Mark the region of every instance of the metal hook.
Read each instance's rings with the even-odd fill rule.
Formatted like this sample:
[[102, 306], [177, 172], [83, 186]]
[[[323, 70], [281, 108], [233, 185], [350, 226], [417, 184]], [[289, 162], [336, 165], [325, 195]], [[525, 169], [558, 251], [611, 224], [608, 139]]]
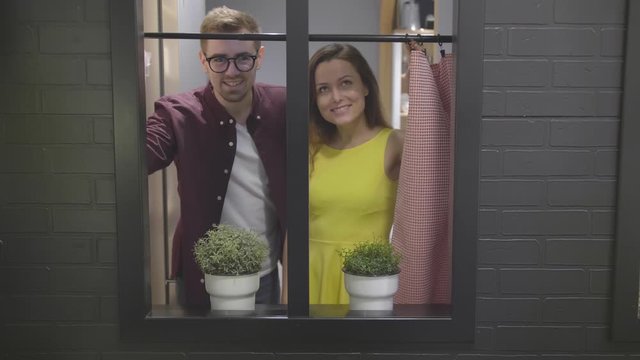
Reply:
[[444, 58], [445, 56], [445, 49], [442, 42], [440, 34], [438, 32], [437, 36], [437, 40], [440, 51], [441, 57]]

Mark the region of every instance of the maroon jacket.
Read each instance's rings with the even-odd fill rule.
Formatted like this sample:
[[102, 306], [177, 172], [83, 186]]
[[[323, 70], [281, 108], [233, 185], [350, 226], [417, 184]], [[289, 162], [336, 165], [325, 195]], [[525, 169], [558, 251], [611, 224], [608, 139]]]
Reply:
[[[181, 214], [175, 231], [172, 253], [172, 277], [181, 276], [184, 280], [187, 305], [209, 305], [209, 297], [201, 280], [203, 276], [193, 257], [193, 245], [214, 224], [219, 224], [231, 168], [234, 162], [236, 138], [235, 121], [213, 95], [212, 86], [208, 85], [192, 91], [160, 98], [155, 104], [155, 112], [147, 120], [147, 137], [146, 141], [148, 174], [167, 166], [173, 161], [176, 165]], [[256, 83], [253, 89], [253, 108], [247, 120], [247, 128], [256, 146], [268, 177], [270, 194], [276, 208], [281, 234], [285, 233], [286, 205], [286, 123], [285, 118], [286, 92], [284, 87]]]

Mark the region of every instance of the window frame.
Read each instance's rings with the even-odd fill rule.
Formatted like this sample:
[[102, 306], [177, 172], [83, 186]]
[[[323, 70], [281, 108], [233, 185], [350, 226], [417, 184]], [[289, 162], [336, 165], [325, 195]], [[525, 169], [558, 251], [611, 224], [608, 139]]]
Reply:
[[[194, 343], [224, 351], [397, 351], [432, 349], [453, 344], [471, 343], [474, 338], [475, 324], [476, 241], [477, 237], [479, 147], [482, 100], [482, 66], [484, 23], [484, 0], [454, 0], [454, 44], [456, 56], [456, 122], [452, 265], [452, 300], [449, 317], [348, 317], [344, 319], [309, 317], [307, 271], [289, 272], [290, 297], [286, 316], [225, 317], [204, 315], [186, 310], [156, 309], [160, 316], [148, 316], [152, 311], [149, 278], [149, 246], [147, 177], [145, 153], [145, 100], [143, 54], [142, 0], [110, 1], [111, 21], [112, 70], [118, 263], [118, 299], [120, 336], [124, 341], [140, 341]], [[308, 204], [298, 200], [309, 197], [307, 173], [294, 170], [307, 168], [307, 123], [303, 121], [287, 121], [287, 153], [288, 229], [290, 239], [308, 238]], [[308, 17], [287, 16], [287, 37], [287, 79], [298, 79], [287, 86], [287, 98], [297, 100], [287, 102], [287, 119], [300, 119], [308, 113], [308, 98], [297, 99], [295, 94], [307, 93]], [[308, 242], [290, 240], [288, 255], [291, 269], [308, 269], [308, 257], [294, 254], [308, 254]], [[286, 0], [286, 11], [290, 14], [308, 14], [308, 0]]]
[[614, 276], [612, 322], [612, 340], [622, 342], [640, 342], [640, 320], [638, 314], [639, 302], [640, 262], [638, 258], [640, 254], [640, 229], [637, 224], [637, 217], [640, 212], [640, 164], [636, 156], [640, 153], [640, 144], [637, 140], [640, 136], [640, 122], [638, 118], [640, 111], [640, 105], [637, 100], [640, 96], [640, 70], [636, 65], [640, 59], [640, 4], [636, 1], [627, 1], [627, 24], [624, 65], [624, 81], [619, 143], [616, 225], [616, 246]]

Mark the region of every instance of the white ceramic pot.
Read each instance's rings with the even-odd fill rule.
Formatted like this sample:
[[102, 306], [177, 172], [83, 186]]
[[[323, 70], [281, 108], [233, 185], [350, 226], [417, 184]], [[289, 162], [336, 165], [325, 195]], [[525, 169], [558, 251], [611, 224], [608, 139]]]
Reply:
[[399, 274], [384, 276], [361, 276], [344, 273], [345, 279], [345, 286], [350, 297], [349, 310], [393, 310], [393, 297], [398, 289]]
[[205, 274], [205, 288], [210, 297], [211, 306], [212, 310], [255, 310], [255, 295], [259, 288], [260, 279], [258, 273], [253, 274], [236, 276], [226, 276]]

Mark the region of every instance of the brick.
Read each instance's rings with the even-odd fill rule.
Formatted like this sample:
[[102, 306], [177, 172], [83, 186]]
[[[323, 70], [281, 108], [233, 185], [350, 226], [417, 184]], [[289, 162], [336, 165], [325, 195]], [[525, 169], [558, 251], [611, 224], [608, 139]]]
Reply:
[[614, 150], [597, 150], [595, 156], [595, 175], [602, 176], [615, 176], [617, 173], [617, 169], [618, 151]]
[[514, 60], [508, 59], [504, 60], [484, 60], [484, 74], [483, 78], [484, 86], [507, 86], [530, 87], [539, 87], [548, 86], [551, 82], [551, 64], [546, 60]]
[[482, 145], [505, 146], [539, 146], [544, 145], [546, 138], [546, 134], [547, 130], [546, 121], [531, 120], [501, 119], [485, 119], [482, 123]]
[[480, 265], [499, 264], [535, 265], [539, 263], [540, 253], [537, 241], [533, 240], [478, 240], [478, 262]]
[[42, 266], [38, 267], [19, 267], [2, 267], [3, 276], [0, 277], [0, 293], [15, 294], [21, 293], [48, 292], [50, 289], [50, 269], [47, 267]]
[[584, 147], [589, 146], [610, 147], [614, 147], [618, 145], [619, 126], [619, 120], [595, 120], [578, 119], [574, 120], [552, 120], [550, 123], [550, 145], [555, 146], [577, 146]]
[[54, 25], [42, 26], [39, 32], [40, 37], [39, 48], [42, 53], [57, 54], [105, 54], [109, 52], [110, 48], [110, 36], [108, 24], [96, 26], [78, 25], [71, 26], [59, 25]]
[[45, 176], [33, 174], [14, 174], [0, 175], [0, 183], [6, 191], [0, 195], [0, 199], [13, 204], [38, 203], [65, 203], [88, 204], [90, 200], [89, 183], [87, 178], [68, 176]]
[[615, 206], [616, 200], [616, 182], [612, 180], [590, 180], [584, 181], [564, 180], [558, 181], [548, 181], [548, 194], [549, 204], [553, 206], [582, 206], [589, 207], [600, 206], [611, 207]]
[[506, 95], [506, 116], [594, 116], [596, 113], [596, 97], [594, 93], [590, 91], [521, 91], [508, 91]]
[[485, 116], [497, 116], [504, 115], [506, 111], [506, 96], [504, 92], [483, 90], [483, 105], [482, 114]]
[[113, 178], [108, 179], [96, 179], [95, 183], [96, 197], [96, 204], [115, 204], [115, 183]]
[[[102, 360], [183, 360], [187, 359], [186, 354], [178, 352], [107, 352], [102, 354]], [[188, 360], [197, 359], [199, 357], [193, 357], [190, 355]], [[215, 357], [206, 358], [212, 360], [216, 359]]]
[[581, 354], [577, 353], [579, 354], [565, 355], [549, 354], [545, 354], [541, 355], [541, 360], [609, 360], [609, 359], [613, 360], [620, 359], [629, 359], [623, 354]]
[[585, 346], [584, 341], [585, 331], [582, 327], [572, 326], [498, 326], [496, 329], [496, 350], [509, 351], [583, 351]]
[[97, 256], [98, 262], [103, 263], [115, 263], [117, 258], [117, 251], [115, 239], [111, 238], [101, 238], [97, 240]]
[[114, 296], [101, 296], [100, 299], [100, 323], [117, 323], [119, 318], [118, 317], [118, 298]]
[[14, 204], [19, 203], [34, 203], [42, 201], [45, 183], [45, 177], [39, 174], [0, 174], [0, 186], [4, 191], [0, 192], [0, 202], [10, 203]]
[[556, 0], [554, 10], [556, 23], [563, 23], [586, 24], [592, 23], [599, 24], [613, 23], [618, 24], [625, 24], [625, 16], [626, 2], [622, 0]]
[[579, 298], [575, 297], [561, 298], [549, 297], [543, 300], [543, 309], [542, 313], [543, 321], [547, 323], [553, 322], [574, 323], [601, 323], [608, 322], [610, 318], [609, 309], [610, 303], [609, 299], [603, 298]]
[[278, 353], [275, 358], [278, 360], [296, 360], [300, 359], [311, 360], [360, 360], [360, 354], [356, 353], [335, 353], [331, 354], [327, 353], [292, 353], [282, 354]]
[[494, 294], [497, 290], [497, 272], [495, 269], [487, 268], [478, 268], [477, 273], [477, 279], [476, 284], [478, 294]]
[[483, 149], [480, 154], [480, 170], [481, 176], [496, 176], [501, 174], [501, 152], [497, 150], [493, 150]]
[[446, 354], [417, 354], [387, 353], [383, 354], [362, 354], [361, 360], [453, 360], [457, 358], [454, 355]]
[[55, 334], [55, 326], [50, 323], [41, 323], [31, 324], [28, 323], [24, 324], [7, 324], [3, 326], [4, 333], [3, 336], [3, 350], [19, 350], [32, 352], [43, 351], [50, 351], [56, 347], [55, 337], [51, 335]]
[[543, 205], [546, 194], [546, 190], [544, 181], [528, 180], [481, 180], [479, 190], [479, 199], [480, 205], [489, 206], [532, 206]]
[[494, 328], [490, 327], [477, 326], [475, 332], [474, 349], [481, 350], [479, 351], [486, 350], [492, 350], [494, 346], [493, 345], [493, 336]]
[[91, 118], [83, 116], [72, 116], [24, 115], [10, 117], [5, 120], [8, 142], [19, 144], [41, 144], [52, 143], [81, 144], [91, 142], [92, 122]]
[[479, 212], [478, 219], [478, 233], [483, 235], [494, 234], [499, 234], [499, 223], [498, 212], [494, 210], [488, 210], [484, 209]]
[[85, 17], [86, 20], [92, 22], [104, 22], [109, 21], [109, 5], [108, 0], [86, 0], [85, 5], [86, 6]]
[[517, 2], [510, 0], [487, 0], [485, 3], [485, 23], [492, 23], [519, 24], [544, 24], [552, 22], [553, 16], [553, 1], [549, 0], [520, 0]]
[[88, 204], [91, 202], [91, 182], [88, 177], [80, 176], [70, 176], [61, 175], [57, 176], [51, 176], [48, 180], [45, 189], [45, 203]]
[[79, 321], [83, 322], [96, 320], [98, 313], [98, 303], [96, 298], [87, 296], [17, 296], [11, 298], [9, 303], [12, 309], [19, 309], [21, 308], [27, 311], [13, 311], [11, 317], [12, 321]]
[[50, 210], [46, 208], [40, 208], [32, 207], [28, 208], [10, 207], [0, 207], [0, 228], [2, 232], [11, 233], [34, 233], [47, 232], [51, 229]]
[[53, 336], [53, 340], [56, 348], [80, 351], [88, 351], [98, 349], [117, 349], [119, 342], [119, 333], [117, 324], [63, 324], [55, 327], [55, 332]]
[[100, 357], [98, 353], [82, 352], [48, 352], [44, 353], [16, 353], [12, 354], [11, 360], [100, 360]]
[[32, 54], [13, 54], [11, 55], [4, 55], [0, 56], [0, 84], [36, 84], [39, 80], [38, 72], [32, 70], [38, 68], [37, 58]]
[[2, 108], [3, 113], [17, 114], [18, 113], [35, 113], [39, 111], [40, 105], [37, 88], [30, 86], [17, 86], [0, 86], [0, 108]]
[[36, 31], [36, 27], [25, 24], [8, 24], [3, 27], [3, 31], [0, 32], [0, 41], [3, 45], [3, 49], [0, 49], [0, 52], [4, 54], [27, 53], [35, 53], [38, 48], [38, 37]]
[[505, 40], [506, 38], [504, 29], [500, 27], [485, 27], [484, 34], [484, 55], [501, 55], [505, 48]]
[[594, 266], [601, 265], [603, 266], [612, 264], [613, 250], [613, 241], [609, 240], [590, 240], [568, 239], [555, 239], [546, 241], [546, 246], [545, 263], [553, 265], [579, 265]]
[[516, 56], [586, 56], [597, 55], [599, 48], [598, 38], [594, 29], [588, 28], [558, 27], [556, 28], [526, 27], [511, 27], [508, 32], [508, 54]]
[[45, 0], [26, 0], [17, 2], [17, 12], [14, 14], [18, 20], [25, 21], [29, 21], [46, 22], [50, 21], [71, 22], [82, 20], [82, 0], [67, 0], [53, 2]]
[[589, 231], [589, 212], [582, 210], [553, 210], [549, 211], [529, 210], [511, 210], [502, 212], [502, 233], [506, 235], [586, 235]]
[[611, 291], [612, 287], [612, 271], [607, 269], [590, 269], [589, 272], [589, 290], [591, 294], [602, 295], [609, 295]]
[[591, 233], [595, 235], [613, 235], [615, 232], [615, 212], [613, 211], [601, 210], [603, 211], [595, 210], [591, 214]]
[[564, 294], [581, 294], [585, 293], [586, 283], [586, 275], [584, 270], [580, 269], [502, 269], [499, 271], [500, 291], [505, 294], [537, 294], [541, 295]]
[[553, 86], [560, 87], [610, 87], [621, 88], [623, 77], [623, 65], [622, 61], [574, 61], [555, 61], [553, 64]]
[[88, 84], [97, 85], [111, 85], [111, 61], [108, 59], [87, 59], [87, 80]]
[[597, 100], [596, 105], [596, 116], [616, 117], [620, 117], [622, 106], [622, 92], [616, 90], [612, 91], [598, 90], [596, 93]]
[[456, 360], [523, 360], [538, 359], [537, 355], [519, 354], [518, 355], [514, 354], [459, 354], [456, 358]]
[[22, 238], [12, 237], [5, 240], [5, 250], [7, 254], [7, 263], [12, 264], [25, 264], [44, 263], [51, 264], [55, 263], [62, 264], [73, 264], [88, 263], [92, 261], [94, 242], [89, 238], [52, 238], [48, 237], [42, 238]]
[[48, 113], [57, 114], [86, 114], [109, 115], [112, 113], [112, 93], [110, 90], [92, 89], [84, 89], [80, 90], [70, 89], [63, 90], [59, 89], [43, 90], [42, 95], [43, 111]]
[[620, 57], [624, 56], [625, 29], [621, 27], [610, 28], [612, 27], [606, 27], [600, 29], [600, 54], [603, 56]]
[[82, 58], [63, 56], [41, 56], [38, 62], [38, 66], [39, 82], [43, 84], [64, 85], [78, 85], [83, 84], [86, 80], [86, 74], [82, 71], [78, 70], [85, 68], [85, 62]]
[[115, 233], [115, 209], [87, 209], [75, 208], [73, 209], [54, 209], [53, 214], [53, 232], [106, 233]]
[[94, 121], [94, 130], [93, 139], [95, 143], [100, 144], [113, 144], [114, 142], [113, 122], [113, 118], [109, 117], [110, 118], [96, 118]]
[[52, 171], [59, 173], [81, 173], [104, 174], [112, 174], [114, 171], [114, 159], [113, 148], [100, 146], [93, 147], [84, 147], [79, 151], [80, 147], [64, 147], [48, 148], [47, 152], [52, 164]]
[[91, 293], [110, 294], [116, 291], [117, 286], [116, 269], [111, 267], [55, 267], [51, 269], [51, 285], [54, 291], [59, 292], [76, 292]]
[[570, 150], [508, 150], [503, 153], [504, 161], [504, 174], [510, 176], [584, 176], [593, 174], [593, 155], [590, 151]]
[[477, 303], [477, 320], [485, 322], [497, 322], [501, 323], [508, 322], [534, 322], [539, 320], [540, 306], [540, 300], [536, 298], [478, 298]]

